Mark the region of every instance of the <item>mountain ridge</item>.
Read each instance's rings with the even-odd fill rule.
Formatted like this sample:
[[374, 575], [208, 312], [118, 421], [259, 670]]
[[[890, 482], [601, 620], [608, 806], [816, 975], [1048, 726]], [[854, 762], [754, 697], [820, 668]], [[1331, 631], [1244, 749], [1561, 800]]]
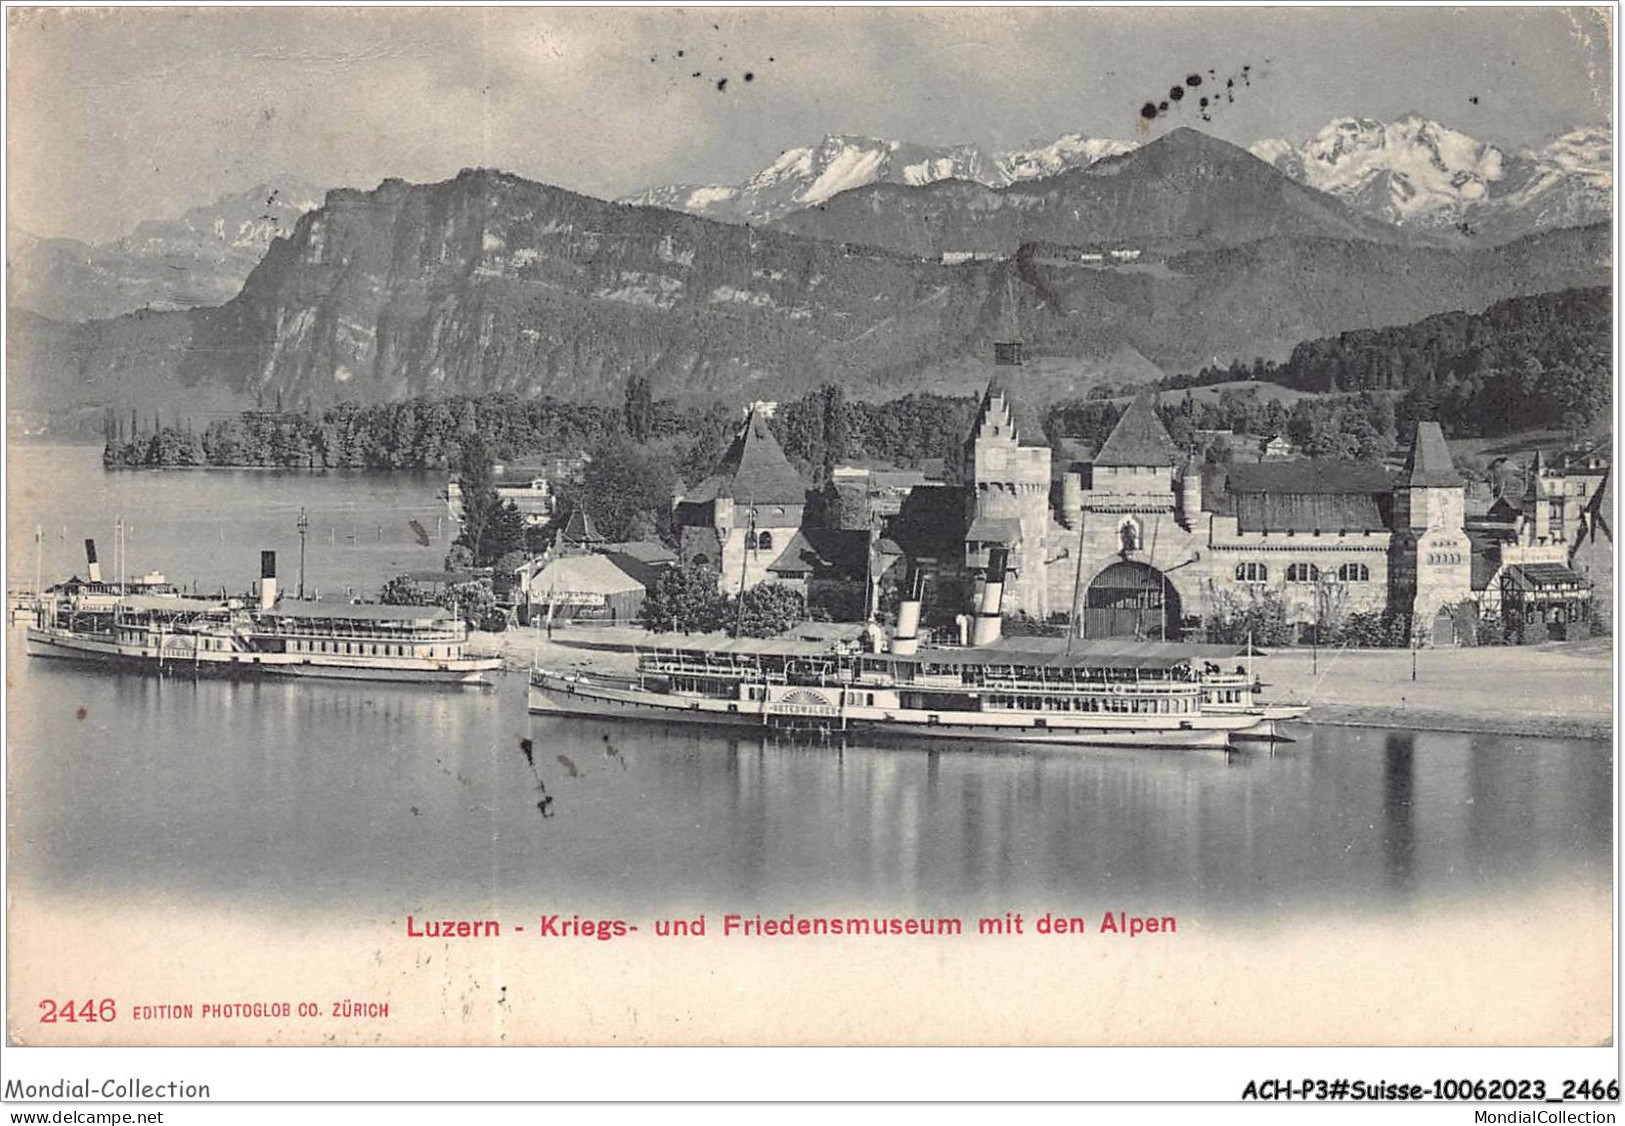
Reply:
[[1575, 128], [1539, 144], [1510, 152], [1412, 112], [1388, 122], [1360, 117], [1335, 118], [1313, 136], [1299, 143], [1276, 138], [1256, 141], [1249, 150], [1295, 180], [1342, 198], [1360, 209], [1401, 226], [1428, 228], [1457, 227], [1476, 237], [1503, 239], [1546, 227], [1583, 225], [1609, 220], [1612, 207], [1612, 136], [1599, 125]]
[[142, 308], [168, 310], [217, 305], [235, 296], [272, 241], [290, 232], [300, 215], [323, 203], [323, 191], [294, 176], [281, 176], [241, 191], [231, 192], [170, 218], [141, 220], [127, 234], [103, 243], [88, 243], [77, 239], [41, 237], [13, 230], [8, 253], [8, 304], [54, 319], [81, 321], [115, 316]]
[[615, 202], [680, 210], [725, 222], [765, 224], [797, 210], [820, 203], [843, 191], [877, 182], [919, 186], [952, 178], [996, 187], [1049, 176], [1136, 148], [1135, 143], [1070, 134], [1025, 148], [986, 153], [976, 144], [933, 146], [856, 134], [829, 134], [816, 145], [787, 148], [771, 164], [740, 184], [660, 184], [620, 198]]
[[[271, 245], [236, 297], [218, 307], [134, 314], [78, 325], [14, 316], [8, 330], [16, 407], [54, 412], [112, 406], [191, 411], [200, 401], [285, 402], [290, 408], [496, 391], [614, 404], [633, 375], [649, 376], [659, 396], [776, 398], [828, 381], [868, 395], [931, 387], [956, 370], [969, 382], [984, 377], [991, 344], [1015, 327], [1039, 361], [1054, 359], [1055, 394], [1077, 393], [1094, 372], [1140, 358], [1160, 372], [1194, 369], [1215, 359], [1281, 355], [1301, 340], [1485, 305], [1503, 297], [1600, 283], [1609, 277], [1611, 244], [1605, 227], [1543, 232], [1505, 246], [1479, 250], [1332, 235], [1352, 212], [1330, 199], [1283, 213], [1298, 220], [1267, 230], [1270, 209], [1244, 217], [1254, 228], [1205, 242], [1181, 234], [1150, 260], [1105, 269], [1025, 242], [1017, 253], [955, 265], [905, 252], [725, 224], [676, 212], [614, 204], [492, 170], [469, 170], [427, 186], [390, 180], [369, 191], [338, 188]], [[1184, 138], [1148, 157], [1200, 182], [1173, 154], [1224, 157], [1208, 174], [1223, 180], [1236, 165], [1222, 142]], [[1291, 200], [1308, 191], [1243, 153], [1252, 176], [1267, 176]], [[1140, 174], [1120, 166], [1094, 178], [1124, 185]], [[1066, 195], [1067, 185], [1051, 183], [1030, 193]], [[1189, 182], [1157, 189], [1177, 197]]]

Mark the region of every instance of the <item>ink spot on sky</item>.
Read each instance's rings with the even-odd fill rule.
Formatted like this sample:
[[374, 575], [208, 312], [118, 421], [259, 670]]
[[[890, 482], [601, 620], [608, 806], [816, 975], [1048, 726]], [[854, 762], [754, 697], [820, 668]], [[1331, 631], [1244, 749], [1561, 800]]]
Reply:
[[1468, 98], [1470, 103], [1474, 105], [1478, 105], [1480, 100], [1477, 95], [1473, 95]]
[[[1180, 81], [1169, 88], [1166, 97], [1144, 103], [1139, 111], [1138, 124], [1143, 132], [1148, 123], [1183, 110], [1185, 96], [1189, 93], [1193, 102], [1198, 103], [1191, 108], [1203, 122], [1211, 122], [1224, 104], [1234, 104], [1236, 91], [1239, 86], [1250, 86], [1251, 64], [1246, 64], [1224, 77], [1224, 96], [1222, 102], [1216, 91], [1220, 79], [1217, 71], [1211, 68], [1188, 71]], [[1193, 93], [1206, 85], [1215, 86], [1215, 94], [1199, 97]], [[1262, 75], [1268, 75], [1267, 65]]]
[[75, 718], [81, 721], [85, 719], [88, 714], [87, 709], [83, 706], [79, 706], [75, 712]]
[[702, 78], [702, 72], [697, 71], [692, 74], [692, 78]]
[[743, 76], [743, 80], [748, 83], [754, 81], [754, 72], [746, 71]]
[[725, 92], [728, 80], [727, 78], [722, 78], [716, 81], [716, 88], [718, 92]]
[[685, 51], [680, 49], [676, 53], [677, 58], [683, 58], [685, 55]]

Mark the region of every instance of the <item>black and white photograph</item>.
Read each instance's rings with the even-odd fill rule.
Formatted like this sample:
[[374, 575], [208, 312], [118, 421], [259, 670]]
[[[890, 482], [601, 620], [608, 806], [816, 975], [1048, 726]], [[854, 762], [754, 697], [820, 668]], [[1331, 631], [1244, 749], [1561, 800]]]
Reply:
[[[1609, 7], [7, 7], [5, 63], [5, 1009], [8, 1055], [40, 1048], [355, 1047], [1604, 1048], [1615, 1062], [1614, 9]], [[1351, 1099], [1618, 1102], [1618, 1069], [1492, 1069], [1505, 1094], [1458, 1087], [1466, 1073], [1350, 1074], [1419, 1085]], [[65, 1063], [6, 1089], [7, 1102], [209, 1101], [206, 1082]], [[1274, 1099], [1241, 1080], [1201, 1098]]]

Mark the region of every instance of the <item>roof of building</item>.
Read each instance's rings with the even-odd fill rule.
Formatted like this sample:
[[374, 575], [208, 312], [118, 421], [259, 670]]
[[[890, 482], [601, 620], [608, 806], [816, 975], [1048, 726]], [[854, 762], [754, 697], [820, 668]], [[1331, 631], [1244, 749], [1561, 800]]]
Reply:
[[1583, 476], [1604, 472], [1610, 467], [1611, 451], [1606, 443], [1600, 442], [1561, 452], [1554, 460], [1556, 467], [1571, 476]]
[[1402, 473], [1402, 480], [1407, 487], [1458, 487], [1465, 484], [1465, 480], [1456, 469], [1439, 423], [1435, 421], [1418, 421], [1415, 436]]
[[1174, 466], [1180, 453], [1157, 415], [1149, 397], [1139, 397], [1134, 400], [1120, 418], [1092, 462], [1097, 466]]
[[980, 432], [995, 399], [1002, 401], [1010, 419], [1010, 424], [1018, 445], [1028, 447], [1048, 447], [1048, 439], [1039, 416], [1021, 393], [1018, 377], [1000, 372], [992, 377], [984, 394], [972, 431], [973, 437]]
[[653, 590], [663, 572], [667, 569], [666, 565], [656, 565], [645, 562], [633, 556], [614, 551], [603, 552], [606, 558], [647, 590]]
[[870, 535], [864, 530], [822, 529], [806, 528], [798, 531], [767, 570], [776, 574], [854, 579], [863, 577], [868, 569], [867, 547]]
[[677, 560], [677, 555], [661, 543], [645, 541], [627, 541], [627, 542], [607, 544], [605, 550], [610, 555], [626, 555], [651, 565], [674, 564]]
[[303, 601], [284, 599], [278, 602], [271, 613], [277, 617], [307, 620], [325, 620], [409, 622], [434, 622], [451, 617], [450, 611], [443, 607], [377, 604], [373, 603], [361, 604], [320, 601]]
[[1358, 462], [1317, 459], [1302, 459], [1264, 463], [1233, 463], [1228, 470], [1228, 490], [1233, 493], [1350, 494], [1392, 492], [1394, 482], [1389, 471], [1379, 466]]
[[765, 416], [758, 409], [753, 409], [711, 476], [703, 481], [683, 499], [685, 503], [705, 503], [719, 498], [729, 498], [738, 503], [758, 505], [767, 504], [784, 505], [805, 503], [808, 484], [787, 458], [769, 427]]
[[1585, 578], [1565, 565], [1557, 563], [1524, 563], [1507, 565], [1504, 576], [1522, 589], [1542, 589], [1574, 584], [1585, 586], [1591, 585]]
[[552, 560], [529, 581], [528, 588], [532, 595], [563, 594], [599, 594], [606, 595], [646, 591], [646, 587], [609, 557], [599, 554], [563, 556]]
[[1021, 522], [1015, 517], [1000, 517], [978, 516], [965, 533], [965, 540], [982, 543], [1016, 544], [1021, 538]]
[[1230, 465], [1225, 486], [1227, 502], [1213, 505], [1215, 511], [1233, 512], [1243, 532], [1277, 531], [1336, 532], [1387, 530], [1392, 509], [1392, 480], [1386, 469], [1362, 463], [1321, 460], [1297, 460], [1279, 462], [1241, 463]]
[[1498, 542], [1485, 542], [1469, 535], [1472, 550], [1470, 559], [1471, 567], [1470, 588], [1476, 591], [1487, 590], [1501, 568], [1501, 555]]
[[1245, 532], [1306, 532], [1317, 533], [1372, 532], [1389, 530], [1390, 505], [1387, 497], [1377, 494], [1336, 493], [1332, 494], [1241, 494], [1234, 498], [1238, 530]]

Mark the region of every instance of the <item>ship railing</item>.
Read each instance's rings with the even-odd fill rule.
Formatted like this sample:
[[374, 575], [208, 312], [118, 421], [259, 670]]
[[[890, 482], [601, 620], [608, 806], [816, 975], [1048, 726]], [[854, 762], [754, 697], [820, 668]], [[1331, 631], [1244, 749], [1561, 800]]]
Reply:
[[1033, 695], [1181, 696], [1199, 694], [1205, 686], [1196, 682], [1145, 682], [1081, 681], [1071, 684], [1054, 682], [1025, 681], [1000, 678], [988, 678], [967, 687], [990, 691], [1010, 692]]
[[256, 625], [251, 632], [255, 638], [293, 639], [354, 640], [431, 643], [436, 642], [461, 642], [467, 640], [466, 631], [454, 628], [420, 628], [412, 627], [392, 629], [363, 626], [339, 629], [315, 627], [269, 628], [263, 625]]

